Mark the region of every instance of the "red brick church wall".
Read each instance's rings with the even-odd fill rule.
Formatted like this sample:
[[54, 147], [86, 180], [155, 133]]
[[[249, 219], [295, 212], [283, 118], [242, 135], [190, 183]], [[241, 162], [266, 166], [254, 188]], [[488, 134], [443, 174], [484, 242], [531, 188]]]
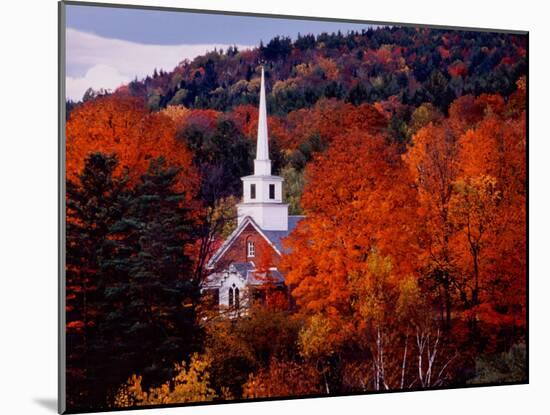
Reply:
[[[218, 260], [215, 266], [215, 272], [220, 271], [227, 268], [231, 264], [237, 262], [247, 262], [252, 261], [256, 266], [260, 266], [259, 261], [267, 255], [272, 256], [275, 261], [278, 259], [278, 255], [271, 245], [269, 245], [265, 238], [257, 232], [253, 225], [248, 224], [245, 228], [225, 252]], [[251, 241], [255, 243], [255, 257], [251, 258], [247, 257], [247, 241]]]

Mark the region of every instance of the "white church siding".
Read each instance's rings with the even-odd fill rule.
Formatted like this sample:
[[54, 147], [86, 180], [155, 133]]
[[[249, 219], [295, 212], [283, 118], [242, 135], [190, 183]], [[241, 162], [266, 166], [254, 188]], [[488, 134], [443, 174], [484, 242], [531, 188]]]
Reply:
[[238, 225], [242, 224], [246, 217], [251, 217], [262, 230], [271, 231], [288, 231], [288, 204], [280, 204], [258, 203], [256, 204], [238, 204]]
[[[246, 292], [247, 291], [245, 282], [238, 273], [230, 273], [224, 280], [222, 284], [219, 289], [219, 298], [220, 306], [233, 307], [238, 303], [240, 307], [246, 307], [247, 305], [244, 299], [247, 297]], [[230, 305], [229, 300], [229, 289], [233, 290], [233, 305]], [[239, 290], [238, 291], [239, 300], [236, 299], [235, 289]]]
[[[242, 177], [241, 179], [243, 183], [243, 203], [257, 203], [261, 202], [272, 203], [282, 203], [282, 185], [284, 178], [277, 176], [272, 176], [253, 175]], [[275, 197], [273, 200], [269, 196], [269, 185], [271, 184], [275, 185]], [[256, 198], [251, 198], [251, 184], [255, 184], [256, 188]]]

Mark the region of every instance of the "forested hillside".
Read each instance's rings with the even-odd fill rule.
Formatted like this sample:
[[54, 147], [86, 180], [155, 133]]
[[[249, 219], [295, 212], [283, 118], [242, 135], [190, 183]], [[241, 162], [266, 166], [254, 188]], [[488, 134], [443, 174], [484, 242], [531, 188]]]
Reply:
[[[342, 34], [300, 35], [295, 41], [279, 36], [253, 50], [217, 50], [180, 65], [171, 72], [158, 72], [109, 93], [88, 91], [81, 103], [67, 102], [67, 312], [69, 397], [74, 407], [87, 409], [100, 400], [105, 407], [226, 399], [339, 393], [465, 385], [469, 383], [518, 382], [525, 381], [526, 301], [526, 151], [527, 37], [507, 34], [393, 27]], [[211, 317], [199, 290], [208, 257], [235, 226], [235, 206], [241, 196], [241, 177], [251, 173], [255, 148], [261, 65], [265, 66], [270, 152], [274, 173], [284, 177], [284, 198], [290, 205], [290, 213], [307, 215], [285, 244], [292, 249], [281, 260], [296, 308], [273, 303], [232, 322]]]
[[294, 110], [311, 107], [321, 98], [335, 98], [356, 105], [391, 100], [413, 108], [429, 101], [444, 114], [453, 100], [465, 94], [498, 93], [507, 96], [514, 91], [516, 81], [526, 70], [526, 40], [511, 35], [473, 32], [461, 32], [395, 27], [359, 32], [299, 36], [294, 42], [289, 38], [277, 37], [253, 50], [240, 51], [235, 48], [213, 52], [189, 62], [184, 62], [171, 72], [154, 73], [152, 77], [130, 83], [127, 90], [133, 95], [145, 98], [150, 108], [154, 110], [180, 104], [190, 108], [213, 109], [223, 111], [245, 104], [257, 104], [259, 86], [256, 71], [258, 63], [264, 63], [271, 91], [268, 104], [272, 114], [283, 115]]

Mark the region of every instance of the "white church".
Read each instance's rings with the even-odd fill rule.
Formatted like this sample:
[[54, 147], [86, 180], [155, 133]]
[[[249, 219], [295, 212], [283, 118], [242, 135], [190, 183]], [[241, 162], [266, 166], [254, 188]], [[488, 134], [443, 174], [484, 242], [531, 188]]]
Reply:
[[269, 157], [269, 146], [264, 71], [262, 66], [256, 157], [254, 161], [254, 174], [241, 178], [243, 185], [243, 197], [237, 208], [237, 227], [212, 256], [207, 265], [209, 274], [202, 286], [202, 292], [208, 292], [220, 309], [238, 310], [247, 308], [250, 299], [261, 298], [263, 285], [268, 284], [288, 293], [283, 274], [273, 265], [267, 270], [258, 271], [260, 257], [267, 254], [273, 257], [276, 263], [284, 251], [282, 240], [292, 231], [303, 216], [288, 215], [288, 204], [284, 203], [282, 190], [283, 178], [271, 174], [271, 161]]

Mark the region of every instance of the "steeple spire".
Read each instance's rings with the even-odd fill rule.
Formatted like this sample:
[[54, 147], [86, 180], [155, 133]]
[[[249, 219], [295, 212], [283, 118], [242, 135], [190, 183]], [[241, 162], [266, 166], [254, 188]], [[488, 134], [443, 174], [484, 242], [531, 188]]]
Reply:
[[254, 161], [254, 174], [240, 178], [243, 183], [243, 201], [237, 205], [239, 227], [245, 218], [250, 217], [262, 230], [283, 231], [288, 231], [288, 204], [283, 203], [283, 194], [282, 189], [283, 177], [271, 176], [271, 162], [269, 158], [267, 117], [266, 104], [264, 70], [262, 66], [261, 73], [260, 98], [257, 143], [256, 157]]
[[271, 162], [269, 158], [268, 135], [267, 116], [265, 90], [264, 69], [262, 65], [261, 74], [260, 99], [258, 125], [256, 158], [254, 161], [254, 175], [262, 175], [271, 176]]

